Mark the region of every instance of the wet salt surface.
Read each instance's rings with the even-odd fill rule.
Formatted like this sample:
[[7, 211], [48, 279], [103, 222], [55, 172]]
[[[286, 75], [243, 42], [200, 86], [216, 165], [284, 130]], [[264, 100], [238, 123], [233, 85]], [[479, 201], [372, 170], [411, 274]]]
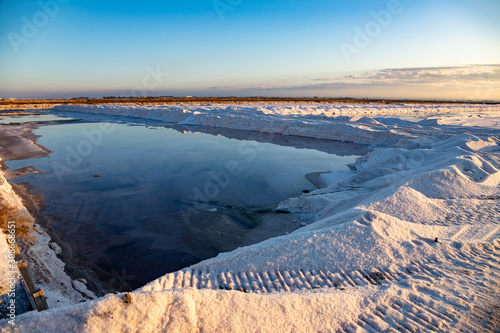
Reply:
[[27, 113], [25, 113], [29, 115], [16, 116], [2, 116], [0, 113], [0, 124], [26, 123], [31, 122], [38, 122], [59, 121], [69, 121], [74, 119], [67, 117], [63, 117], [56, 115], [50, 114], [30, 115]]
[[76, 277], [82, 276], [90, 280], [89, 287], [106, 291], [121, 291], [135, 289], [158, 277], [244, 245], [248, 245], [295, 230], [301, 222], [293, 223], [293, 217], [271, 211], [280, 201], [315, 188], [304, 176], [312, 172], [348, 170], [347, 164], [354, 162], [356, 157], [367, 152], [363, 146], [330, 141], [239, 131], [208, 128], [147, 126], [135, 124], [96, 122], [81, 122], [45, 126], [34, 132], [42, 137], [37, 142], [55, 152], [47, 158], [6, 162], [9, 168], [14, 169], [30, 165], [46, 174], [40, 175], [33, 174], [14, 180], [18, 182], [30, 182], [47, 197], [45, 214], [56, 216], [56, 220], [47, 226], [52, 236], [64, 247], [63, 259], [68, 265], [68, 272]]

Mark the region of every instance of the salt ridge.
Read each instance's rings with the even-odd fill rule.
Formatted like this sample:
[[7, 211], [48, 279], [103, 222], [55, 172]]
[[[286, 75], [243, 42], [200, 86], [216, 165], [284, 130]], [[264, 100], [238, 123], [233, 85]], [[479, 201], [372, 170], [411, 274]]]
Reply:
[[[313, 217], [310, 224], [290, 234], [225, 253], [178, 272], [166, 275], [131, 293], [131, 303], [124, 302], [124, 295], [109, 295], [96, 301], [21, 316], [16, 331], [63, 331], [110, 332], [133, 331], [149, 332], [166, 331], [292, 331], [296, 332], [329, 331], [494, 331], [499, 328], [500, 270], [500, 152], [498, 127], [492, 126], [500, 111], [498, 106], [430, 105], [295, 105], [195, 106], [169, 107], [113, 106], [63, 106], [56, 109], [100, 114], [123, 115], [161, 120], [171, 123], [213, 126], [325, 138], [371, 144], [374, 150], [355, 164], [356, 170], [337, 176], [326, 174], [321, 176], [328, 187], [281, 202], [277, 209], [309, 213]], [[364, 116], [409, 114], [413, 112], [436, 119], [416, 122], [394, 118], [368, 118]], [[453, 125], [446, 125], [448, 114], [470, 126], [470, 114], [481, 114], [474, 126], [483, 124], [492, 128], [460, 128], [460, 122], [453, 120]]]

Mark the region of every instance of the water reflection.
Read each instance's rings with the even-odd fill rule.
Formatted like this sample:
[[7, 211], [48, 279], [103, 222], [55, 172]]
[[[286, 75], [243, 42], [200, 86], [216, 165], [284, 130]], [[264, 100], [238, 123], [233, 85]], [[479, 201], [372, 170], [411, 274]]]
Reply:
[[46, 174], [26, 176], [15, 181], [32, 183], [47, 197], [45, 214], [53, 216], [53, 222], [48, 225], [51, 235], [64, 247], [63, 258], [70, 273], [87, 278], [91, 288], [105, 291], [134, 289], [168, 272], [172, 272], [224, 252], [292, 231], [298, 227], [290, 218], [273, 212], [272, 208], [282, 200], [302, 194], [302, 190], [315, 188], [304, 176], [311, 172], [348, 170], [347, 164], [367, 150], [362, 146], [325, 140], [276, 135], [262, 135], [256, 132], [197, 127], [168, 126], [151, 126], [95, 122], [82, 122], [47, 126], [38, 129], [39, 143], [53, 151], [49, 158], [6, 162], [11, 169], [31, 165]]

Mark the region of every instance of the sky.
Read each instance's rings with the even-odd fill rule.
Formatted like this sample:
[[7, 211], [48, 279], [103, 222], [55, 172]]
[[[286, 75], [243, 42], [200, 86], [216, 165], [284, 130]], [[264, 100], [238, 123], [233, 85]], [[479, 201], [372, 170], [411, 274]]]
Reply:
[[0, 0], [0, 97], [33, 98], [45, 97], [153, 96], [245, 96], [403, 98], [500, 100], [500, 0], [306, 0], [185, 0], [181, 1], [23, 0]]

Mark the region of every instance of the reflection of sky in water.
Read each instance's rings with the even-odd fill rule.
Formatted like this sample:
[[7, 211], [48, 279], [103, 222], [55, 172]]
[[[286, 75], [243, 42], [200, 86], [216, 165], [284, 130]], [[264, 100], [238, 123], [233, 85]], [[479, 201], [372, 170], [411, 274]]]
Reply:
[[240, 208], [271, 208], [284, 199], [301, 194], [302, 190], [314, 188], [304, 177], [306, 173], [333, 170], [348, 170], [346, 164], [354, 161], [356, 156], [338, 156], [310, 149], [299, 149], [248, 140], [239, 140], [206, 134], [179, 131], [162, 127], [129, 126], [115, 123], [110, 131], [101, 123], [69, 123], [39, 128], [35, 133], [42, 136], [38, 142], [54, 152], [47, 158], [6, 162], [11, 169], [31, 165], [47, 174], [26, 176], [15, 181], [30, 181], [48, 197], [46, 213], [63, 217], [51, 228], [79, 248], [77, 262], [82, 265], [97, 265], [118, 271], [125, 265], [141, 270], [141, 279], [132, 283], [136, 288], [156, 277], [213, 256], [225, 249], [214, 244], [208, 233], [232, 223], [247, 227], [253, 225], [240, 216], [225, 218], [226, 225], [220, 223], [220, 215], [207, 213], [206, 209], [228, 205]]
[[45, 115], [20, 116], [1, 116], [1, 113], [0, 115], [0, 124], [24, 123], [30, 122], [51, 121], [64, 121], [71, 120], [71, 118], [58, 116], [49, 114]]

